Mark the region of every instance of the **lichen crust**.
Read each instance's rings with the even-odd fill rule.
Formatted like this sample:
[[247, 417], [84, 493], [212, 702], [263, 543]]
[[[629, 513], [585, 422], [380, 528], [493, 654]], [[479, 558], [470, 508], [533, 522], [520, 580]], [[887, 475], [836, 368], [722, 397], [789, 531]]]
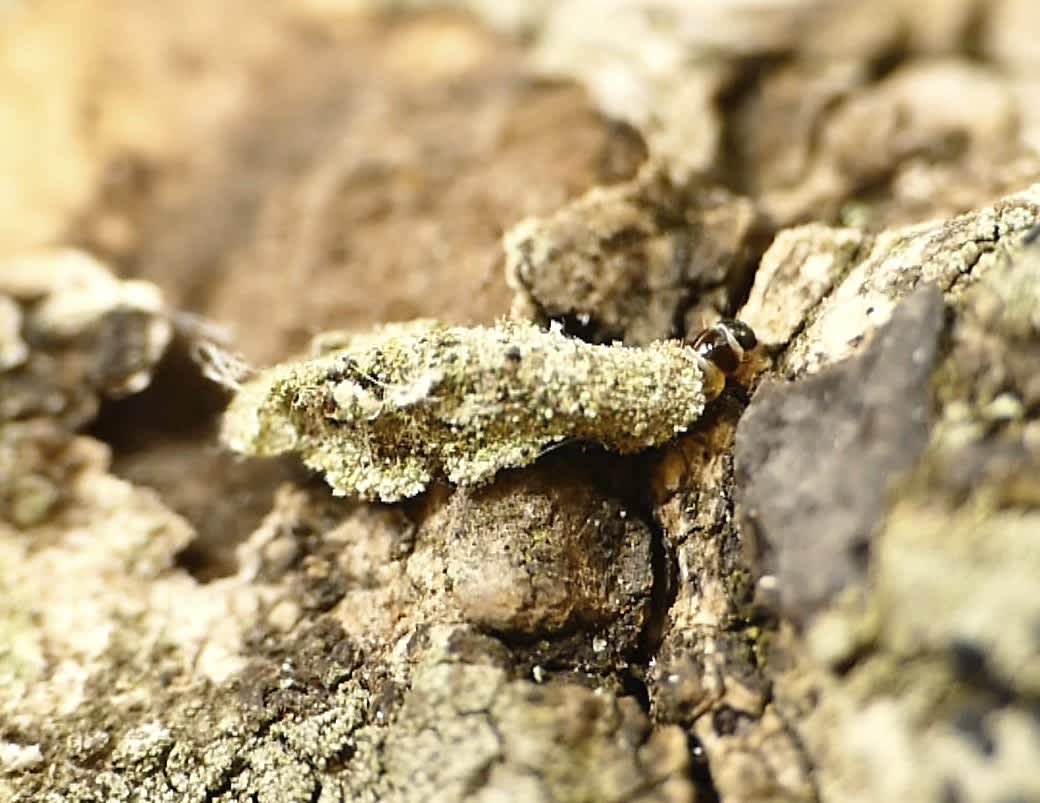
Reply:
[[391, 502], [418, 494], [439, 477], [459, 485], [478, 485], [489, 481], [500, 469], [530, 464], [549, 446], [566, 441], [594, 442], [619, 453], [630, 453], [667, 442], [699, 419], [706, 402], [702, 364], [691, 348], [677, 341], [656, 342], [645, 347], [591, 344], [527, 323], [506, 320], [490, 327], [462, 327], [421, 320], [384, 326], [366, 334], [322, 336], [315, 358], [274, 366], [244, 385], [234, 398], [223, 421], [222, 440], [230, 448], [246, 455], [298, 454], [306, 465], [322, 473], [336, 494]]

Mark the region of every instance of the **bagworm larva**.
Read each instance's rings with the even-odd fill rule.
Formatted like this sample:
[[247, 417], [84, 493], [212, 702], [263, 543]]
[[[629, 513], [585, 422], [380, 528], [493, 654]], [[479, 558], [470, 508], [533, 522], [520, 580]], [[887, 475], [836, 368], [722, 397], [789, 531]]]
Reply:
[[364, 335], [324, 337], [321, 355], [309, 360], [275, 366], [243, 385], [226, 414], [221, 438], [233, 450], [253, 456], [297, 452], [306, 465], [324, 474], [335, 494], [392, 501], [419, 494], [437, 477], [463, 486], [487, 482], [501, 469], [529, 464], [547, 447], [566, 440], [595, 441], [616, 452], [629, 453], [664, 443], [691, 426], [757, 344], [749, 327], [737, 321], [724, 321], [705, 331], [691, 345], [666, 340], [643, 347], [591, 344], [523, 322], [503, 322], [491, 327], [451, 327], [430, 320], [386, 326]]

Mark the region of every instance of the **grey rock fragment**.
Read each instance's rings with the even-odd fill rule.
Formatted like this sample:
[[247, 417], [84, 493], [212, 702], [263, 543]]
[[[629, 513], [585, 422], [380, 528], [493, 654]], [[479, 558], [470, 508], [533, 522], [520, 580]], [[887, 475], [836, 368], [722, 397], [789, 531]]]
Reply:
[[[1035, 407], [1018, 419], [990, 420], [991, 393], [1020, 395], [1035, 376], [1040, 328], [1018, 313], [1036, 309], [1035, 250], [1028, 248], [997, 269], [961, 301], [947, 356], [935, 379], [942, 413], [919, 465], [902, 487], [872, 545], [871, 575], [860, 593], [839, 601], [815, 617], [806, 634], [810, 658], [777, 677], [777, 701], [789, 710], [797, 708], [808, 685], [819, 702], [799, 718], [798, 728], [813, 761], [823, 798], [854, 801], [956, 799], [984, 802], [1037, 799], [1040, 793], [1035, 765], [1040, 743], [1036, 727], [1036, 701], [1040, 692], [1040, 601], [1034, 580], [1040, 570], [1040, 444], [1029, 440], [1035, 425]], [[813, 675], [813, 662], [826, 669]]]
[[761, 388], [739, 426], [736, 441], [737, 502], [756, 537], [759, 571], [774, 578], [783, 610], [799, 621], [865, 573], [872, 534], [884, 511], [892, 481], [917, 460], [927, 442], [930, 381], [943, 328], [944, 306], [938, 290], [925, 286], [898, 308], [892, 319], [861, 354], [793, 384], [767, 383]]

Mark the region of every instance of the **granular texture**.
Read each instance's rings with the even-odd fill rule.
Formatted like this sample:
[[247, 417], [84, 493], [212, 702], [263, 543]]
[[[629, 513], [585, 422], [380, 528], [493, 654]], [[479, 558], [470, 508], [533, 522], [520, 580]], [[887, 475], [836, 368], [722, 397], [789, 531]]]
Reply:
[[391, 501], [418, 494], [438, 476], [460, 485], [476, 485], [490, 480], [498, 470], [532, 463], [547, 446], [569, 440], [597, 442], [614, 451], [629, 453], [663, 443], [688, 428], [702, 413], [706, 400], [702, 364], [693, 349], [678, 342], [658, 342], [642, 348], [588, 344], [526, 323], [503, 322], [493, 327], [451, 327], [428, 320], [382, 327], [368, 334], [325, 336], [318, 344], [323, 353], [311, 360], [280, 365], [263, 372], [239, 391], [226, 416], [222, 439], [232, 450], [257, 456], [296, 451], [307, 465], [323, 473], [336, 494]]

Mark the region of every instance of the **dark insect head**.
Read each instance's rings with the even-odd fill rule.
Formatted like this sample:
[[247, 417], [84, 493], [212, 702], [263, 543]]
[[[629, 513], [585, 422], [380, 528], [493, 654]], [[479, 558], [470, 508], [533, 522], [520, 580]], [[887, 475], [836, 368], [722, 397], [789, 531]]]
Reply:
[[705, 395], [710, 400], [716, 398], [722, 391], [726, 383], [726, 378], [737, 375], [751, 361], [751, 357], [758, 347], [757, 337], [748, 325], [735, 319], [723, 319], [705, 330], [694, 339], [691, 345], [700, 361], [704, 376]]
[[730, 375], [736, 372], [758, 344], [757, 338], [751, 328], [742, 322], [734, 319], [723, 319], [706, 329], [694, 340], [692, 345], [698, 355], [710, 362], [726, 375]]

